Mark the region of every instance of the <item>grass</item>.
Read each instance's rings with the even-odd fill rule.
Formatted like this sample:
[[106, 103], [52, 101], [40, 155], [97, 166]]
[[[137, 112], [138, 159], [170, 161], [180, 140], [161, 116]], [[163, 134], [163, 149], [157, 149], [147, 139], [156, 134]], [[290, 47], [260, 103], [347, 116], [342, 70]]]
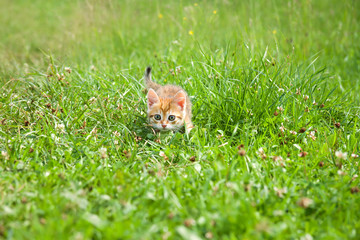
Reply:
[[[258, 1], [250, 2], [212, 1], [175, 1], [171, 2], [149, 1], [5, 1], [0, 2], [0, 20], [6, 27], [0, 29], [0, 83], [0, 138], [0, 238], [9, 239], [293, 239], [358, 239], [360, 235], [359, 153], [359, 36], [359, 3], [355, 1]], [[156, 134], [146, 126], [146, 102], [142, 76], [147, 65], [152, 65], [156, 82], [180, 84], [191, 95], [195, 127], [189, 135], [176, 132]]]

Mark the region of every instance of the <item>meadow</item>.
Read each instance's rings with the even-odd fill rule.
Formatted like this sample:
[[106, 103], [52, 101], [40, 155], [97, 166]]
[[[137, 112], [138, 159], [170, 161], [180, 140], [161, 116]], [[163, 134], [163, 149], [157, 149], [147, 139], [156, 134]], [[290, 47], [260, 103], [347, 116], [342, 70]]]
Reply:
[[[58, 1], [0, 0], [0, 220], [0, 239], [292, 239], [360, 239], [360, 184], [359, 180], [360, 98], [360, 2], [350, 0], [239, 1], [223, 0], [203, 1], [117, 0], [68, 0]], [[146, 66], [152, 66], [155, 81], [162, 84], [178, 84], [187, 91], [192, 100], [194, 129], [188, 134], [180, 132], [157, 133], [147, 126], [146, 91], [142, 79]]]

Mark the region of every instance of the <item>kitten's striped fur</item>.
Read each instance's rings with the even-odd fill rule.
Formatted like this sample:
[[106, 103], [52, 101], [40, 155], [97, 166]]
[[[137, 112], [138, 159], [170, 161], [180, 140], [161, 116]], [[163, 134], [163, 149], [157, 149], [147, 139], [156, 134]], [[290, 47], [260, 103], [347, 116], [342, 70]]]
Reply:
[[151, 68], [147, 67], [145, 73], [145, 80], [146, 86], [148, 90], [147, 98], [148, 112], [148, 121], [152, 127], [161, 131], [178, 130], [184, 126], [185, 123], [187, 132], [189, 132], [193, 127], [191, 120], [191, 103], [189, 97], [185, 91], [181, 87], [174, 85], [166, 85], [162, 86], [152, 81], [151, 76]]

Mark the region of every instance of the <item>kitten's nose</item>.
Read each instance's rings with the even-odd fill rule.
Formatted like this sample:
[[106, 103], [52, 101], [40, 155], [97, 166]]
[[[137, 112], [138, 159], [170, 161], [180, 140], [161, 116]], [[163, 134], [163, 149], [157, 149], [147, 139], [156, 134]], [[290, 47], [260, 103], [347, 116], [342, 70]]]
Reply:
[[162, 127], [165, 128], [166, 128], [167, 125], [166, 124], [162, 124]]

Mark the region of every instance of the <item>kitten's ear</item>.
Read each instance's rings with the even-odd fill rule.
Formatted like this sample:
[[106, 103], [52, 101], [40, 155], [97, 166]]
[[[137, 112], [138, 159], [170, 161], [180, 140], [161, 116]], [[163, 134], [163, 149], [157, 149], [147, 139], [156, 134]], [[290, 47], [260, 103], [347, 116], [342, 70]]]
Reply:
[[147, 97], [148, 108], [149, 108], [154, 104], [159, 102], [160, 100], [158, 96], [154, 90], [150, 88], [148, 92]]
[[184, 91], [180, 90], [179, 93], [178, 91], [174, 97], [174, 100], [173, 101], [182, 109], [180, 110], [184, 110], [186, 103], [186, 95]]

